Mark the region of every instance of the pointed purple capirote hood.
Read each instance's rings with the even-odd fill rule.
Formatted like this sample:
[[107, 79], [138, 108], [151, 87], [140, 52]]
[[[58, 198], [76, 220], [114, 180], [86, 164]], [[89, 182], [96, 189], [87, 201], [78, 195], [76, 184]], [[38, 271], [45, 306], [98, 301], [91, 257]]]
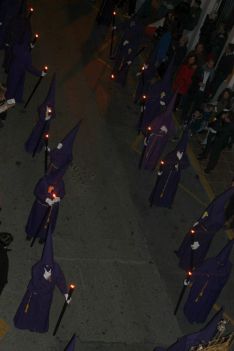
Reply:
[[71, 339], [67, 346], [66, 347], [64, 351], [75, 351], [76, 340], [77, 338], [75, 334], [74, 334]]
[[51, 163], [55, 166], [53, 167], [60, 168], [66, 166], [71, 162], [72, 162], [73, 156], [73, 145], [77, 134], [79, 130], [80, 126], [82, 120], [80, 120], [75, 126], [64, 138], [61, 142], [62, 146], [62, 148], [58, 149], [58, 147], [55, 149], [51, 151], [50, 156]]
[[40, 118], [44, 120], [46, 116], [46, 111], [47, 107], [51, 109], [52, 112], [51, 113], [52, 118], [54, 118], [56, 115], [55, 106], [55, 102], [56, 84], [56, 74], [54, 74], [51, 80], [50, 86], [46, 97], [43, 103], [38, 107], [38, 111]]

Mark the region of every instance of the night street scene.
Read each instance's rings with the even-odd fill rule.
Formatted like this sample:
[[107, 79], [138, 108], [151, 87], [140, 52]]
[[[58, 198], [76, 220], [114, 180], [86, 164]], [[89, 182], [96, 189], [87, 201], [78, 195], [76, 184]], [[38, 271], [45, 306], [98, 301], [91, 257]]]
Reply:
[[0, 351], [234, 351], [234, 190], [234, 0], [0, 0], [0, 260]]

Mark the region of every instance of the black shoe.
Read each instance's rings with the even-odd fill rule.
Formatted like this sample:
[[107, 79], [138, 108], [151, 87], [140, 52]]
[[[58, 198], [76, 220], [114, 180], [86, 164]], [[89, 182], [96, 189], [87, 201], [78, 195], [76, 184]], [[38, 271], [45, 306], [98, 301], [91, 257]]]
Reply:
[[30, 236], [26, 236], [26, 240], [29, 241], [31, 240], [31, 237]]
[[207, 156], [203, 154], [199, 154], [197, 158], [199, 160], [203, 160], [207, 158]]
[[43, 239], [39, 239], [38, 243], [39, 241], [39, 244], [44, 244], [45, 242], [45, 240]]
[[210, 173], [211, 169], [209, 168], [207, 168], [203, 171], [207, 174]]

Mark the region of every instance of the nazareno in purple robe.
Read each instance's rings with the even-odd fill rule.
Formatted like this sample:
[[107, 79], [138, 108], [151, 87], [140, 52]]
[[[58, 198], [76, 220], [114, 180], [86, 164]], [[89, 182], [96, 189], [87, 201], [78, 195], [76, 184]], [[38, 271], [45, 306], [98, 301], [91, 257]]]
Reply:
[[[27, 153], [33, 154], [35, 149], [35, 153], [39, 153], [42, 149], [44, 145], [44, 143], [43, 136], [47, 133], [49, 132], [50, 125], [51, 121], [52, 120], [50, 119], [55, 117], [56, 113], [55, 112], [55, 85], [56, 83], [55, 74], [52, 79], [48, 93], [46, 98], [44, 102], [39, 106], [38, 110], [39, 118], [32, 131], [28, 139], [25, 144], [25, 149]], [[51, 114], [49, 115], [52, 117], [48, 120], [46, 120], [46, 112], [47, 108], [51, 108]]]
[[13, 18], [20, 12], [21, 8], [21, 1], [19, 0], [1, 0], [0, 3], [0, 21], [2, 24], [0, 27], [0, 48], [2, 48], [3, 47], [6, 34], [7, 27], [12, 18]]
[[27, 17], [20, 14], [14, 18], [10, 21], [6, 29], [6, 32], [4, 42], [4, 57], [3, 66], [6, 72], [8, 73], [13, 57], [13, 49], [16, 44], [19, 44], [24, 40], [30, 45], [32, 38], [32, 31], [30, 18]]
[[[193, 256], [193, 267], [199, 266], [203, 261], [206, 256], [212, 241], [216, 232], [223, 228], [225, 224], [225, 206], [228, 202], [231, 197], [234, 193], [234, 187], [231, 187], [213, 200], [209, 206], [206, 209], [203, 214], [193, 226], [185, 236], [179, 248], [176, 253], [179, 259], [179, 266], [186, 271], [191, 270], [191, 256]], [[195, 241], [199, 243], [199, 247], [192, 251], [191, 245]], [[194, 239], [191, 235], [191, 230], [195, 231]]]
[[230, 254], [233, 246], [234, 240], [230, 240], [222, 250], [216, 257], [210, 258], [205, 261], [195, 270], [193, 272], [190, 282], [192, 286], [190, 290], [189, 295], [186, 302], [184, 306], [184, 313], [187, 319], [191, 323], [203, 323], [206, 319], [216, 301], [229, 278], [231, 273], [232, 265], [229, 259]]
[[145, 102], [144, 107], [144, 117], [142, 122], [141, 129], [143, 130], [150, 124], [154, 117], [158, 115], [165, 110], [173, 95], [171, 86], [172, 78], [172, 72], [174, 61], [174, 57], [172, 59], [162, 79], [163, 80], [157, 80], [154, 84], [149, 84]]
[[[161, 207], [171, 208], [173, 203], [174, 199], [178, 186], [181, 176], [181, 171], [188, 166], [188, 163], [183, 161], [185, 158], [187, 162], [186, 152], [189, 136], [189, 127], [187, 127], [184, 132], [182, 136], [175, 149], [166, 155], [161, 162], [155, 186], [152, 192], [149, 200], [151, 204], [156, 206]], [[176, 154], [179, 153], [179, 155]]]
[[139, 22], [133, 21], [129, 24], [134, 23], [123, 40], [121, 42], [117, 51], [113, 68], [112, 73], [115, 77], [115, 81], [123, 86], [126, 84], [129, 69], [132, 64], [137, 56], [141, 42], [142, 42], [144, 33], [144, 26]]
[[151, 124], [150, 123], [151, 130], [149, 134], [145, 140], [146, 145], [146, 149], [144, 155], [142, 165], [144, 169], [150, 170], [154, 171], [160, 159], [164, 149], [169, 139], [170, 135], [174, 131], [173, 112], [173, 107], [175, 102], [176, 94], [171, 100], [166, 111], [155, 117]]
[[7, 79], [7, 84], [6, 99], [15, 99], [16, 102], [22, 102], [23, 100], [24, 86], [26, 71], [38, 77], [42, 76], [41, 75], [41, 71], [32, 66], [32, 59], [30, 49], [28, 43], [24, 42], [23, 44], [16, 44], [13, 49], [13, 58], [9, 69], [9, 73]]
[[[49, 230], [46, 242], [44, 248], [41, 260], [32, 267], [32, 277], [28, 285], [27, 290], [19, 306], [14, 319], [14, 324], [17, 329], [26, 329], [33, 332], [44, 333], [48, 331], [49, 327], [49, 317], [53, 296], [55, 286], [57, 286], [63, 295], [67, 293], [66, 281], [63, 273], [59, 265], [53, 260], [53, 249], [52, 236], [50, 230]], [[47, 280], [43, 277], [45, 268], [47, 271], [51, 268], [51, 277]]]
[[112, 22], [112, 15], [115, 8], [116, 2], [116, 0], [102, 0], [97, 17], [97, 23], [100, 24], [108, 26], [110, 26]]
[[220, 322], [222, 322], [223, 318], [223, 311], [222, 309], [215, 314], [215, 315], [208, 323], [204, 328], [197, 332], [187, 335], [183, 336], [177, 340], [177, 342], [167, 348], [157, 347], [152, 351], [190, 351], [192, 346], [198, 346], [201, 344], [208, 344], [216, 335], [218, 331], [218, 327]]
[[62, 169], [46, 175], [40, 179], [35, 188], [34, 193], [36, 200], [35, 200], [29, 215], [25, 230], [28, 237], [34, 237], [36, 234], [39, 239], [45, 240], [47, 232], [46, 220], [49, 215], [49, 221], [50, 225], [51, 233], [53, 233], [55, 229], [59, 210], [59, 201], [51, 206], [50, 206], [45, 202], [46, 198], [53, 199], [52, 194], [48, 192], [49, 185], [54, 187], [53, 191], [59, 199], [63, 199], [65, 195], [65, 185], [62, 177], [66, 169]]

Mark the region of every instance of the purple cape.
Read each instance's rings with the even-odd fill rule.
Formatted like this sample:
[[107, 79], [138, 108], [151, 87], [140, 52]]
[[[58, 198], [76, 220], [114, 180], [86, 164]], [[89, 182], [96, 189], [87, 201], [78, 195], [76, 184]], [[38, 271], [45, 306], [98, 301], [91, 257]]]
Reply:
[[[184, 306], [184, 313], [186, 317], [190, 323], [203, 323], [206, 319], [212, 308], [219, 296], [223, 288], [227, 282], [229, 278], [231, 273], [232, 265], [228, 258], [224, 260], [221, 259], [220, 254], [218, 256], [208, 259], [200, 266], [194, 271], [191, 280], [192, 287], [186, 302]], [[225, 247], [221, 252], [221, 254], [228, 250], [228, 256], [231, 250], [234, 240], [231, 240]]]
[[[58, 181], [59, 182], [54, 183], [49, 180], [49, 176], [46, 175], [40, 179], [36, 186], [34, 192], [35, 197], [36, 195], [36, 200], [35, 200], [29, 215], [25, 230], [26, 230], [27, 236], [32, 237], [36, 235], [41, 239], [46, 239], [47, 228], [44, 222], [48, 212], [49, 205], [45, 202], [46, 198], [51, 198], [51, 194], [47, 192], [49, 186], [54, 186], [54, 191], [57, 197], [63, 198], [65, 195], [65, 187], [63, 179]], [[50, 221], [50, 225], [51, 233], [53, 233], [55, 229], [59, 210], [59, 203], [55, 203], [52, 207], [49, 215]]]
[[50, 309], [52, 302], [54, 289], [56, 285], [63, 294], [67, 293], [67, 288], [65, 278], [63, 273], [59, 265], [55, 262], [52, 268], [52, 272], [51, 281], [46, 280], [43, 276], [44, 272], [44, 264], [38, 261], [32, 268], [32, 277], [28, 285], [27, 290], [19, 306], [14, 319], [14, 324], [16, 328], [21, 329], [25, 329], [29, 330], [33, 332], [44, 333], [48, 331], [49, 327], [49, 317]]
[[[225, 221], [225, 206], [230, 198], [234, 193], [234, 187], [231, 187], [213, 200], [196, 223], [190, 230], [193, 229], [195, 230], [195, 235], [194, 239], [198, 242], [200, 246], [195, 250], [193, 250], [193, 259], [194, 267], [196, 267], [202, 263], [208, 251], [214, 236], [217, 231], [224, 227]], [[179, 262], [179, 266], [186, 271], [190, 269], [192, 252], [191, 245], [193, 243], [193, 239], [189, 231], [185, 236], [179, 248], [176, 253], [180, 260]]]
[[13, 58], [10, 66], [9, 73], [7, 79], [7, 84], [6, 99], [14, 99], [18, 102], [22, 102], [24, 89], [25, 76], [27, 71], [36, 76], [39, 77], [41, 76], [41, 72], [32, 66], [32, 62], [31, 53], [29, 49], [26, 45], [16, 44], [13, 49], [13, 54], [14, 58]]
[[176, 96], [173, 96], [168, 107], [166, 111], [160, 115], [154, 118], [154, 119], [150, 125], [151, 129], [150, 133], [146, 138], [146, 147], [142, 164], [144, 169], [153, 170], [155, 169], [161, 157], [163, 151], [169, 139], [170, 135], [174, 129], [173, 114], [173, 108]]
[[223, 310], [221, 309], [209, 322], [204, 328], [199, 331], [192, 334], [186, 335], [178, 339], [178, 341], [169, 347], [167, 348], [156, 347], [153, 351], [190, 351], [192, 346], [197, 346], [203, 343], [207, 344], [216, 335], [218, 329], [218, 325], [221, 320], [223, 319], [222, 314], [223, 314]]
[[[50, 126], [51, 118], [54, 118], [56, 114], [55, 111], [55, 83], [56, 85], [55, 74], [52, 79], [48, 93], [44, 101], [38, 108], [38, 110], [39, 118], [32, 131], [28, 139], [25, 144], [25, 149], [27, 153], [34, 154], [34, 150], [38, 153], [43, 149], [44, 143], [43, 138], [44, 134], [48, 133], [49, 131]], [[47, 107], [52, 109], [51, 116], [50, 120], [46, 120], [46, 115]]]
[[133, 62], [136, 56], [143, 38], [143, 28], [142, 24], [138, 22], [133, 22], [136, 23], [132, 27], [130, 27], [120, 44], [117, 51], [114, 64], [112, 73], [113, 73], [115, 77], [115, 81], [119, 83], [123, 86], [126, 84], [127, 77], [130, 65], [128, 63], [129, 61]]
[[73, 336], [68, 344], [65, 349], [65, 351], [75, 351], [76, 341], [77, 338], [76, 335], [73, 335]]

